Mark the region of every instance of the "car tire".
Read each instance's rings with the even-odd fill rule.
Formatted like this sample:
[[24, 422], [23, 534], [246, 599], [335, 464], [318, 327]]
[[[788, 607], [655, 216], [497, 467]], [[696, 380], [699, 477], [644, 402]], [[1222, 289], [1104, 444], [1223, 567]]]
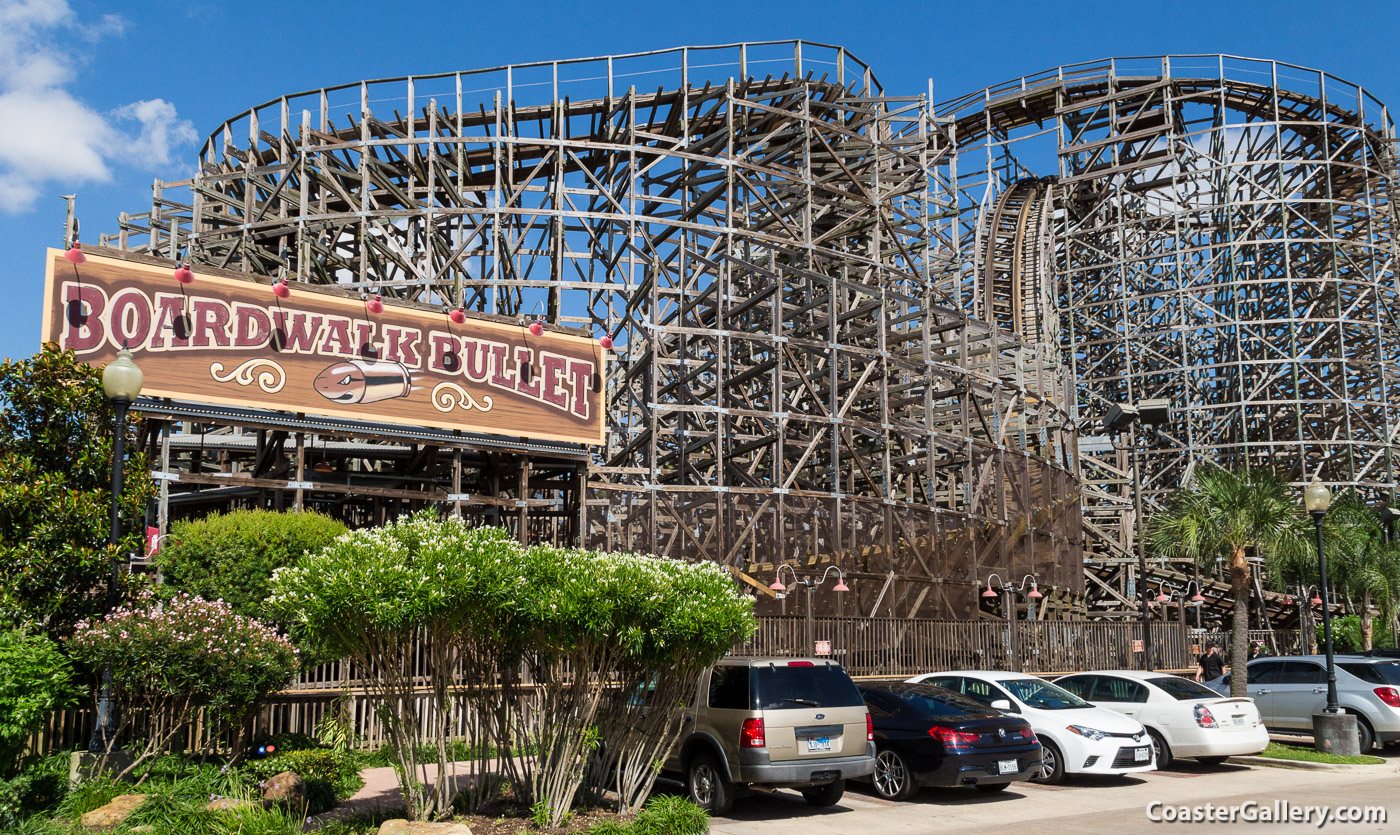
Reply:
[[1040, 738], [1043, 751], [1043, 759], [1041, 775], [1033, 779], [1037, 782], [1048, 784], [1056, 784], [1063, 781], [1065, 772], [1063, 754], [1055, 743], [1048, 739]]
[[1148, 728], [1147, 732], [1151, 740], [1154, 751], [1154, 757], [1156, 768], [1160, 770], [1169, 766], [1174, 758], [1169, 745], [1161, 734], [1154, 729]]
[[1375, 734], [1369, 722], [1363, 717], [1358, 714], [1352, 714], [1356, 716], [1358, 731], [1358, 741], [1359, 753], [1362, 755], [1368, 755], [1375, 743]]
[[998, 793], [1007, 789], [1011, 785], [1008, 783], [1001, 783], [993, 784], [979, 783], [974, 786], [980, 791], [992, 794]]
[[1217, 766], [1223, 763], [1230, 758], [1227, 756], [1200, 756], [1195, 758], [1200, 764], [1211, 766]]
[[690, 761], [687, 767], [687, 788], [691, 800], [712, 815], [724, 815], [732, 808], [735, 798], [735, 788], [718, 759], [713, 753], [707, 751], [696, 754]]
[[904, 757], [893, 748], [881, 748], [876, 754], [875, 769], [871, 776], [872, 785], [876, 794], [885, 799], [897, 801], [906, 801], [916, 793], [918, 786], [913, 773]]
[[829, 807], [838, 803], [844, 794], [845, 786], [845, 779], [839, 779], [831, 783], [805, 788], [801, 790], [802, 795], [810, 805], [818, 807]]

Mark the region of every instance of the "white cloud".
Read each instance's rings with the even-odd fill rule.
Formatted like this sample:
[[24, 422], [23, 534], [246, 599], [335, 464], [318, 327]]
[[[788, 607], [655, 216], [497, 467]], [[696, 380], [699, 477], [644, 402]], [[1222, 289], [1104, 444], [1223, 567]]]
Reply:
[[190, 121], [179, 119], [174, 105], [160, 98], [124, 104], [104, 114], [78, 99], [68, 89], [81, 67], [72, 56], [89, 50], [68, 50], [61, 47], [76, 40], [90, 43], [123, 33], [124, 23], [117, 15], [106, 15], [94, 21], [80, 21], [65, 0], [0, 0], [0, 211], [14, 213], [28, 210], [42, 191], [51, 188], [66, 189], [80, 183], [109, 181], [114, 165], [149, 169], [170, 165], [173, 151], [197, 139]]

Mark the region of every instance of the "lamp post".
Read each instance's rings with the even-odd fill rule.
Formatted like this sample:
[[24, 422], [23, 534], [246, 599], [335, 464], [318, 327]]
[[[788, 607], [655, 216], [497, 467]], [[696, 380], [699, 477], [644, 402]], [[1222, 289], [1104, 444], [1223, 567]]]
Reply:
[[1314, 521], [1318, 559], [1319, 587], [1323, 616], [1327, 681], [1326, 704], [1322, 714], [1313, 714], [1314, 743], [1317, 750], [1345, 756], [1360, 755], [1355, 715], [1341, 713], [1337, 695], [1333, 638], [1331, 622], [1328, 580], [1323, 538], [1322, 521], [1330, 505], [1331, 493], [1315, 476], [1304, 492], [1304, 505]]
[[[103, 370], [102, 381], [104, 393], [114, 406], [113, 466], [111, 485], [110, 531], [109, 535], [110, 565], [106, 594], [106, 607], [109, 612], [117, 606], [120, 565], [118, 550], [120, 540], [120, 501], [122, 488], [125, 428], [128, 407], [140, 395], [144, 375], [133, 361], [131, 352], [124, 347]], [[98, 702], [97, 723], [88, 745], [89, 753], [99, 753], [106, 750], [112, 727], [111, 671], [109, 667], [103, 671], [103, 682]]]
[[789, 570], [794, 585], [803, 585], [806, 590], [805, 622], [807, 645], [815, 650], [813, 613], [812, 608], [812, 594], [814, 589], [824, 584], [832, 571], [837, 572], [837, 582], [832, 591], [845, 594], [850, 588], [844, 583], [844, 571], [837, 566], [828, 566], [817, 580], [798, 578], [796, 571], [791, 565], [784, 563], [777, 568], [774, 581], [769, 587], [780, 599], [786, 595], [787, 587], [781, 582], [781, 573], [784, 568]]

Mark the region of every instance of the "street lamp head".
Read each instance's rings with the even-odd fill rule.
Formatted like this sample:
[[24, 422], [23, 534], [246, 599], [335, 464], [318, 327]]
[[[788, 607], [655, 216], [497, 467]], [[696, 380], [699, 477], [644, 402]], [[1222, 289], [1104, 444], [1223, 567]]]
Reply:
[[838, 583], [833, 587], [833, 591], [840, 593], [848, 592], [849, 588], [845, 583], [843, 577], [838, 577]]
[[1315, 477], [1304, 492], [1304, 502], [1307, 510], [1311, 513], [1317, 515], [1325, 514], [1330, 506], [1331, 498], [1330, 490]]
[[1160, 603], [1164, 603], [1169, 601], [1170, 597], [1164, 591], [1160, 590], [1155, 598], [1155, 602]]
[[985, 590], [981, 593], [981, 597], [986, 598], [995, 598], [999, 595], [992, 589], [989, 579]]
[[106, 365], [102, 374], [102, 382], [104, 393], [109, 400], [130, 403], [138, 397], [141, 391], [143, 380], [141, 369], [133, 362], [131, 352], [125, 347], [119, 351], [116, 359]]
[[1035, 599], [1039, 599], [1043, 598], [1043, 594], [1038, 589], [1038, 585], [1033, 581], [1032, 587], [1027, 596], [1028, 598]]
[[1321, 593], [1315, 592], [1313, 598], [1309, 601], [1311, 605], [1316, 606], [1320, 606], [1323, 602], [1319, 594]]
[[786, 586], [782, 584], [780, 579], [776, 579], [769, 587], [773, 591], [782, 593], [786, 591]]

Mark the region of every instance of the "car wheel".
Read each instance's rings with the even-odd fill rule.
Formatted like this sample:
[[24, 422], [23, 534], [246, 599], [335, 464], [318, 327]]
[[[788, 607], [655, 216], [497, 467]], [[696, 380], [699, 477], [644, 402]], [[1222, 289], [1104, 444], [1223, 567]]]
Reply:
[[844, 796], [845, 782], [842, 778], [828, 784], [806, 788], [801, 790], [802, 795], [810, 805], [820, 807], [829, 807], [834, 805]]
[[1375, 734], [1369, 723], [1364, 717], [1357, 715], [1358, 739], [1358, 745], [1360, 754], [1367, 755], [1375, 744]]
[[1174, 758], [1169, 746], [1163, 737], [1155, 730], [1149, 728], [1147, 731], [1152, 743], [1155, 761], [1157, 769], [1164, 769], [1170, 765]]
[[732, 807], [735, 797], [735, 789], [715, 755], [709, 752], [703, 752], [696, 755], [691, 761], [687, 770], [687, 787], [691, 800], [699, 806], [714, 815], [725, 815]]
[[1042, 767], [1040, 776], [1036, 777], [1035, 781], [1048, 784], [1055, 784], [1061, 782], [1064, 777], [1064, 767], [1063, 756], [1056, 744], [1047, 739], [1040, 739], [1043, 751]]
[[1216, 766], [1225, 762], [1230, 757], [1226, 756], [1201, 756], [1196, 758], [1199, 763], [1211, 766]]
[[979, 790], [988, 793], [998, 793], [1004, 791], [1009, 787], [1010, 783], [1000, 783], [994, 784], [978, 783], [975, 787]]
[[917, 783], [904, 758], [896, 750], [885, 748], [878, 751], [875, 762], [875, 769], [872, 775], [872, 783], [876, 793], [882, 798], [900, 801], [906, 800], [913, 796], [917, 789]]

